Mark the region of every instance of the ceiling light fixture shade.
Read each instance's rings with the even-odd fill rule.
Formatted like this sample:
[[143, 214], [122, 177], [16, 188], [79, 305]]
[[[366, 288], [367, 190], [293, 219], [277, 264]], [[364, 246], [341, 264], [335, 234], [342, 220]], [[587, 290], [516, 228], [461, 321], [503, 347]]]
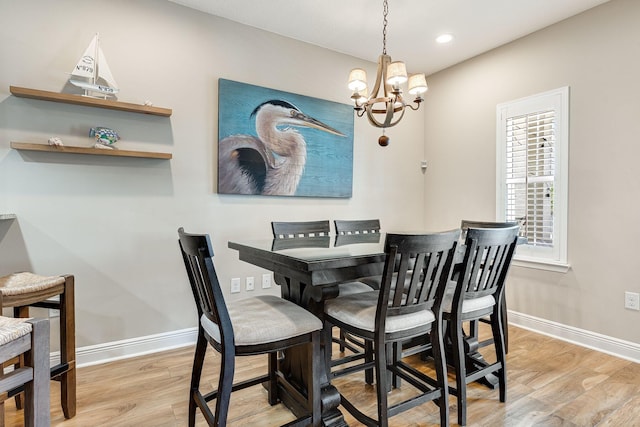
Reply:
[[[350, 71], [348, 86], [352, 93], [351, 98], [354, 103], [354, 108], [358, 117], [362, 117], [366, 113], [368, 120], [372, 125], [383, 129], [383, 134], [379, 139], [379, 145], [386, 146], [389, 142], [389, 138], [384, 134], [386, 128], [394, 126], [401, 121], [407, 107], [413, 110], [418, 110], [423, 99], [422, 94], [427, 91], [426, 76], [422, 73], [408, 76], [405, 63], [401, 61], [392, 61], [386, 50], [386, 33], [388, 9], [388, 0], [383, 0], [383, 49], [378, 61], [376, 80], [373, 89], [369, 94], [366, 77], [366, 73], [363, 69], [357, 68]], [[408, 92], [416, 98], [412, 101], [415, 105], [406, 103], [402, 95], [401, 87], [408, 79]]]
[[414, 74], [409, 77], [408, 88], [409, 86], [409, 93], [413, 95], [420, 95], [428, 90], [428, 85], [427, 87], [426, 79], [424, 74]]
[[367, 88], [366, 78], [366, 74], [365, 70], [358, 68], [351, 70], [349, 78], [349, 83], [348, 85], [349, 89], [355, 92], [359, 92]]
[[387, 68], [387, 73], [388, 77], [387, 82], [392, 85], [399, 85], [405, 83], [407, 80], [407, 75], [406, 66], [404, 62], [400, 61], [396, 61], [390, 63]]

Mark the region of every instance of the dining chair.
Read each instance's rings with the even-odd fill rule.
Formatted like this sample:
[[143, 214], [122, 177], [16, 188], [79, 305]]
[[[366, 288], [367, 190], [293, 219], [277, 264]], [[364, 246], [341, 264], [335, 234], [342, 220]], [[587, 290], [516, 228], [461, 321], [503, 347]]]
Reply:
[[[455, 371], [456, 385], [452, 392], [457, 398], [458, 425], [466, 425], [467, 384], [491, 374], [498, 376], [499, 398], [501, 402], [506, 402], [506, 360], [503, 318], [501, 314], [504, 295], [504, 284], [517, 243], [519, 226], [516, 225], [508, 228], [468, 228], [465, 240], [465, 252], [457, 274], [454, 288], [449, 287], [443, 303], [443, 318], [447, 326], [452, 348], [452, 362]], [[496, 361], [492, 363], [477, 363], [467, 358], [467, 353], [476, 349], [470, 348], [463, 329], [464, 323], [476, 321], [489, 315]]]
[[[190, 234], [179, 228], [179, 245], [197, 308], [199, 322], [190, 389], [188, 425], [195, 426], [196, 407], [200, 410], [209, 425], [226, 426], [231, 393], [255, 385], [266, 383], [269, 404], [274, 405], [278, 402], [278, 388], [284, 388], [287, 394], [296, 400], [305, 414], [286, 426], [319, 426], [321, 422], [320, 381], [320, 333], [323, 324], [317, 317], [296, 304], [272, 295], [266, 295], [243, 299], [227, 305], [223, 295], [213, 262], [214, 253], [209, 236], [205, 234]], [[300, 367], [310, 373], [307, 385], [298, 384], [306, 389], [301, 391], [287, 380], [278, 369], [278, 352], [296, 346], [307, 346], [306, 362]], [[268, 372], [264, 375], [234, 384], [235, 356], [268, 354]], [[204, 394], [199, 390], [207, 343], [220, 353], [221, 358], [218, 385], [214, 391]], [[214, 413], [207, 402], [216, 399]]]
[[380, 234], [380, 223], [379, 219], [367, 219], [365, 220], [334, 220], [334, 224], [337, 235], [345, 235], [368, 234]]
[[4, 426], [4, 401], [18, 393], [24, 390], [24, 427], [49, 427], [50, 423], [49, 370], [49, 321], [45, 319], [24, 319], [0, 316], [0, 364], [8, 361], [19, 355], [24, 355], [24, 364], [8, 372], [0, 371], [0, 426]]
[[[337, 236], [359, 236], [380, 234], [381, 227], [379, 219], [366, 219], [362, 220], [334, 220], [334, 225]], [[374, 289], [379, 289], [380, 285], [381, 275], [370, 276], [358, 278], [357, 281], [365, 284]]]
[[[282, 239], [301, 239], [325, 236], [329, 236], [330, 232], [330, 224], [329, 220], [320, 220], [316, 221], [294, 222], [272, 222], [273, 237], [277, 240]], [[355, 359], [364, 358], [364, 348], [363, 343], [353, 339], [345, 334], [344, 331], [339, 331], [339, 337], [332, 337], [332, 341], [338, 344], [340, 352], [344, 352], [347, 348], [353, 353], [341, 359], [341, 363], [346, 363]], [[371, 291], [372, 288], [368, 285], [356, 280], [338, 284], [338, 295], [345, 295]], [[371, 382], [372, 378], [367, 374], [367, 379]], [[330, 357], [330, 352], [327, 352], [327, 356]]]
[[[334, 325], [364, 340], [372, 351], [373, 360], [367, 360], [355, 366], [349, 366], [335, 373], [334, 377], [346, 375], [362, 370], [374, 368], [377, 403], [377, 417], [371, 417], [356, 407], [345, 393], [341, 391], [341, 404], [360, 422], [369, 426], [388, 426], [390, 417], [429, 401], [434, 401], [439, 407], [441, 425], [449, 425], [448, 389], [442, 329], [442, 304], [460, 230], [439, 233], [415, 235], [401, 234], [387, 234], [385, 242], [386, 259], [380, 289], [358, 294], [341, 296], [325, 302], [325, 334], [329, 334]], [[388, 350], [407, 340], [429, 334], [435, 366], [436, 378], [432, 378], [403, 362], [396, 351]], [[419, 392], [403, 402], [388, 405], [389, 373], [399, 376]], [[343, 389], [354, 390], [350, 384]]]
[[[58, 310], [59, 314], [59, 340], [60, 362], [50, 368], [50, 378], [60, 382], [61, 402], [64, 417], [68, 419], [74, 417], [76, 413], [76, 369], [75, 326], [75, 308], [74, 295], [75, 279], [73, 275], [48, 276], [39, 275], [29, 272], [20, 272], [0, 277], [0, 308], [12, 307], [14, 317], [29, 318], [29, 307], [37, 307]], [[17, 400], [17, 406], [21, 407], [21, 402]]]
[[[380, 219], [350, 220], [340, 220], [336, 219], [334, 222], [336, 236], [355, 236], [380, 235]], [[372, 289], [379, 289], [381, 276], [369, 276], [356, 279], [356, 282], [363, 283]], [[345, 335], [344, 331], [340, 331], [340, 337], [338, 341], [340, 352], [344, 352], [345, 348], [351, 343], [355, 344], [356, 346], [361, 347], [361, 342], [351, 339]], [[369, 291], [369, 289], [359, 286], [357, 291]], [[346, 358], [343, 362], [347, 362]], [[352, 352], [355, 349], [351, 348]]]
[[330, 232], [329, 220], [324, 220], [320, 221], [288, 222], [271, 222], [274, 238], [278, 239], [282, 239], [306, 237], [311, 237], [328, 236]]
[[[467, 230], [470, 228], [485, 228], [489, 229], [500, 228], [511, 228], [520, 224], [517, 222], [493, 222], [485, 221], [465, 220], [463, 219], [460, 226], [461, 230], [461, 239], [465, 240]], [[505, 353], [508, 353], [508, 314], [506, 304], [506, 296], [501, 307], [502, 324], [505, 328], [503, 329]], [[470, 323], [469, 327], [470, 331], [469, 335], [477, 340], [478, 336], [478, 322], [489, 323], [491, 322], [486, 317]], [[493, 343], [493, 338], [490, 338], [478, 343], [479, 347], [483, 347]]]

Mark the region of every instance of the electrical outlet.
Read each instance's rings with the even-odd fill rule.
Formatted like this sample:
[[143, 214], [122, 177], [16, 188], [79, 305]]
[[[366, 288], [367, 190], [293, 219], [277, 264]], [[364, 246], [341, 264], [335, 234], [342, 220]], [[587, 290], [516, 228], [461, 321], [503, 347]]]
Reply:
[[239, 293], [240, 291], [240, 278], [232, 278], [231, 281], [231, 293]]
[[263, 274], [262, 277], [262, 287], [263, 289], [270, 288], [271, 286], [271, 274]]
[[640, 293], [629, 292], [625, 292], [625, 308], [633, 310], [640, 310]]
[[251, 276], [246, 278], [246, 283], [245, 283], [247, 292], [248, 291], [253, 291], [254, 289], [254, 277]]

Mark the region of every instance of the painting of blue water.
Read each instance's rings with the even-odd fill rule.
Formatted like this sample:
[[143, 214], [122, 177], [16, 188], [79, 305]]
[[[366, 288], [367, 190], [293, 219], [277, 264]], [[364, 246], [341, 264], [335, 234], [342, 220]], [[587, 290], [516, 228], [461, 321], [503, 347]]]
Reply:
[[247, 194], [285, 196], [350, 198], [352, 194], [353, 168], [353, 109], [350, 105], [219, 78], [218, 139], [218, 194]]

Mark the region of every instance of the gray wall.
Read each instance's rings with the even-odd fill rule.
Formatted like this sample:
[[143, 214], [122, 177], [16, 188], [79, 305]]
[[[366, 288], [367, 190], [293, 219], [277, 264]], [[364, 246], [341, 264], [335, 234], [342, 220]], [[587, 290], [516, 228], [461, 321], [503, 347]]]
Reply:
[[[270, 221], [378, 217], [386, 229], [423, 227], [424, 179], [419, 162], [423, 158], [424, 118], [420, 113], [406, 114], [402, 126], [389, 132], [393, 142], [384, 150], [376, 144], [380, 132], [361, 119], [355, 123], [353, 198], [345, 199], [223, 196], [216, 194], [218, 78], [225, 78], [344, 103], [350, 102], [346, 81], [351, 67], [362, 66], [373, 76], [376, 65], [211, 16], [164, 1], [0, 0], [0, 212], [16, 212], [18, 221], [0, 222], [0, 275], [24, 269], [47, 275], [65, 273], [76, 274], [77, 345], [81, 347], [195, 327], [197, 316], [177, 245], [177, 228], [211, 233], [221, 282], [228, 289], [230, 277], [262, 276], [263, 271], [239, 261], [237, 253], [226, 248], [229, 239], [270, 236]], [[65, 86], [68, 75], [93, 36], [99, 29], [106, 58], [121, 90], [120, 101], [141, 103], [148, 99], [155, 105], [174, 109], [172, 117], [163, 118], [19, 98], [9, 95], [10, 85], [60, 92]], [[121, 148], [173, 152], [171, 161], [48, 154], [37, 155], [11, 150], [9, 141], [42, 142], [54, 134], [70, 145], [90, 145], [87, 128], [99, 125], [119, 130]], [[254, 295], [261, 292], [259, 281]]]
[[[385, 230], [455, 228], [461, 219], [495, 219], [495, 105], [503, 102], [566, 85], [571, 87], [570, 122], [569, 272], [564, 274], [514, 267], [509, 279], [508, 304], [513, 311], [635, 343], [640, 342], [639, 313], [623, 309], [624, 290], [640, 291], [635, 265], [638, 231], [633, 225], [639, 213], [637, 161], [640, 108], [639, 3], [633, 0], [616, 0], [430, 77], [424, 112], [407, 114], [398, 128], [388, 131], [393, 143], [384, 150], [376, 145], [380, 132], [361, 119], [355, 122], [353, 198], [349, 199], [311, 199], [219, 196], [215, 191], [217, 152], [217, 79], [225, 78], [340, 102], [348, 103], [347, 76], [351, 67], [362, 66], [373, 76], [376, 65], [160, 1], [0, 0], [0, 211], [17, 213], [17, 221], [0, 221], [0, 275], [24, 269], [43, 274], [72, 273], [76, 275], [79, 348], [195, 327], [195, 311], [177, 248], [176, 228], [212, 234], [220, 278], [226, 289], [231, 277], [260, 276], [264, 271], [240, 262], [226, 244], [229, 239], [270, 235], [270, 220], [380, 217]], [[9, 84], [59, 92], [64, 89], [70, 71], [96, 30], [100, 31], [105, 53], [121, 90], [121, 101], [141, 103], [146, 100], [174, 110], [170, 119], [17, 98], [9, 94]], [[9, 149], [9, 141], [43, 142], [54, 134], [70, 145], [90, 145], [87, 129], [100, 124], [120, 130], [122, 148], [173, 152], [172, 161], [22, 153]], [[419, 168], [424, 157], [430, 166], [424, 176]]]
[[640, 174], [638, 170], [640, 122], [640, 54], [640, 2], [633, 0], [615, 0], [429, 77], [430, 89], [426, 98], [425, 151], [430, 167], [426, 177], [425, 217], [428, 226], [434, 228], [454, 227], [462, 219], [495, 219], [496, 104], [564, 86], [570, 86], [570, 125], [568, 255], [571, 268], [567, 274], [513, 267], [508, 285], [508, 305], [511, 310], [547, 320], [640, 344], [640, 312], [623, 309], [624, 291], [640, 292], [637, 243], [640, 235], [636, 222], [640, 214]]

